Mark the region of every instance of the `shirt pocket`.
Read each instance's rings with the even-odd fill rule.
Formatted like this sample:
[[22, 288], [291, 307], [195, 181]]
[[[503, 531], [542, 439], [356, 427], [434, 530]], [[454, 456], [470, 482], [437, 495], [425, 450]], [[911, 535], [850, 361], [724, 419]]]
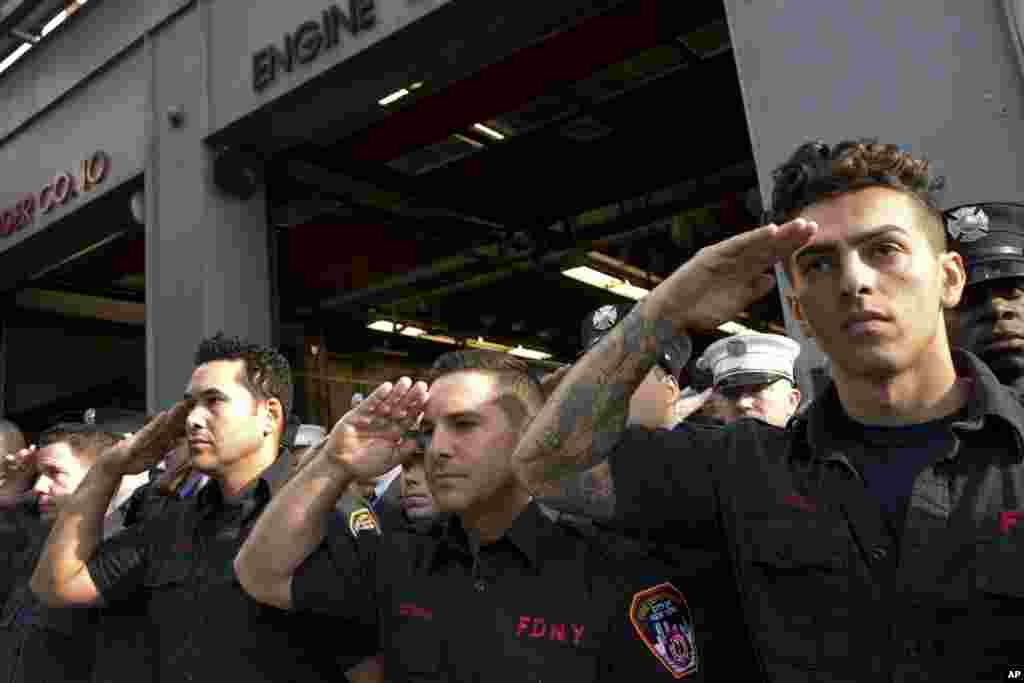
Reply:
[[178, 613], [182, 608], [182, 603], [192, 601], [193, 595], [191, 588], [193, 573], [193, 559], [191, 553], [179, 553], [169, 552], [161, 553], [147, 569], [142, 583], [149, 596], [151, 614], [164, 615]]
[[391, 638], [391, 650], [384, 658], [387, 680], [430, 681], [439, 681], [446, 680], [441, 671], [443, 643], [440, 632], [441, 628], [429, 621], [410, 621], [398, 624]]
[[975, 577], [975, 585], [984, 596], [999, 600], [1017, 600], [1017, 610], [1024, 613], [1024, 528], [1018, 528], [1024, 524], [1023, 520], [1006, 532], [979, 542]]

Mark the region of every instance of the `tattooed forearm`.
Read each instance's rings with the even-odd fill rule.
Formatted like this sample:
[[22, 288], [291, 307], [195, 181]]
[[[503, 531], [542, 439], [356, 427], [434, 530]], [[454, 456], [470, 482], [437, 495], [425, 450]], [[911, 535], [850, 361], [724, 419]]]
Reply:
[[635, 308], [571, 369], [553, 390], [546, 404], [520, 443], [515, 456], [526, 485], [536, 491], [542, 483], [563, 479], [568, 473], [588, 469], [605, 460], [617, 444], [626, 425], [630, 397], [655, 362], [659, 342], [676, 337], [678, 333], [670, 322], [650, 319], [644, 305]]
[[572, 514], [579, 514], [598, 519], [609, 519], [614, 515], [615, 497], [608, 464], [603, 463], [589, 470], [572, 474], [546, 486], [538, 495], [541, 502], [556, 510]]

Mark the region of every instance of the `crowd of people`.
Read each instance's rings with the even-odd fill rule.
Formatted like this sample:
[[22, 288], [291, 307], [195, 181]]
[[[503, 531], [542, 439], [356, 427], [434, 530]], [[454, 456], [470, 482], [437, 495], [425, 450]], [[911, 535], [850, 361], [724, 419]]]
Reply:
[[[250, 681], [627, 681], [1003, 681], [1024, 663], [1024, 400], [1024, 204], [990, 203], [942, 209], [927, 163], [894, 145], [855, 141], [803, 145], [775, 172], [772, 222], [700, 251], [635, 306], [606, 305], [586, 317], [577, 361], [539, 380], [524, 360], [474, 348], [445, 353], [424, 376], [381, 384], [321, 435], [284, 444], [292, 400], [292, 369], [277, 350], [219, 334], [200, 343], [183, 398], [131, 435], [111, 434], [92, 424], [58, 423], [29, 444], [14, 423], [0, 425], [0, 682], [220, 681], [227, 675]], [[801, 346], [782, 335], [738, 334], [711, 344], [696, 363], [711, 386], [689, 386], [690, 333], [715, 328], [770, 291], [780, 262], [794, 288], [786, 305], [803, 331], [828, 356], [832, 383], [817, 396], [802, 395], [794, 368]]]

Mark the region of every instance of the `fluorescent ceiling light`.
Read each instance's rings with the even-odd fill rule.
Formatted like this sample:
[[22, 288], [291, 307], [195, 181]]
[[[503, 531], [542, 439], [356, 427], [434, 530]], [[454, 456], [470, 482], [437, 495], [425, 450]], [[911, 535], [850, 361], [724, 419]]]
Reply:
[[42, 29], [41, 34], [44, 37], [61, 25], [64, 21], [82, 6], [86, 4], [87, 0], [77, 0], [68, 5], [67, 9], [63, 10], [53, 17]]
[[408, 88], [409, 91], [415, 90], [423, 86], [424, 84], [421, 80], [420, 82], [416, 82], [411, 84]]
[[718, 326], [718, 330], [731, 335], [740, 334], [757, 334], [757, 331], [746, 327], [734, 321], [728, 321]]
[[23, 55], [33, 47], [30, 43], [24, 43], [17, 48], [9, 55], [0, 62], [0, 73], [2, 73], [6, 70]]
[[469, 347], [503, 352], [508, 352], [512, 350], [512, 347], [498, 343], [485, 341], [482, 337], [478, 337], [475, 339], [468, 339], [466, 343]]
[[550, 358], [551, 354], [536, 350], [525, 348], [521, 346], [517, 346], [508, 352], [512, 355], [534, 360], [544, 360]]
[[485, 147], [482, 143], [472, 138], [457, 133], [452, 136], [461, 141], [470, 145], [475, 148], [479, 149]]
[[368, 325], [368, 328], [378, 331], [390, 333], [397, 332], [406, 336], [418, 337], [426, 334], [426, 330], [410, 326], [396, 326], [394, 322], [383, 320], [378, 320]]
[[504, 140], [506, 136], [502, 133], [481, 123], [474, 123], [472, 128], [482, 133], [495, 140]]
[[563, 271], [563, 275], [592, 286], [635, 300], [640, 300], [649, 293], [648, 289], [632, 285], [626, 281], [606, 274], [586, 266], [580, 266]]
[[[52, 18], [45, 24], [40, 33], [40, 38], [45, 37], [67, 20], [67, 18], [81, 7], [86, 4], [87, 0], [77, 0], [69, 5], [67, 9], [61, 11]], [[25, 42], [17, 48], [0, 62], [0, 73], [4, 72], [33, 47], [32, 42]]]
[[443, 335], [424, 334], [417, 337], [419, 339], [423, 339], [445, 344], [454, 345], [458, 344], [457, 340], [451, 337]]
[[378, 104], [382, 106], [387, 106], [410, 94], [409, 90], [405, 88], [400, 89], [391, 93], [378, 101]]

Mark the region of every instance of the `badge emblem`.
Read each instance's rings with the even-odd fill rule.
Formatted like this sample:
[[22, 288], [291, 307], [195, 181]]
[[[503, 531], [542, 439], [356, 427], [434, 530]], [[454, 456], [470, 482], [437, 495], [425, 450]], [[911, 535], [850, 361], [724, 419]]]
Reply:
[[953, 211], [947, 219], [947, 227], [950, 237], [961, 242], [969, 243], [986, 236], [989, 232], [989, 219], [987, 215], [981, 208], [974, 206], [966, 206]]
[[352, 534], [357, 537], [361, 533], [367, 531], [374, 531], [380, 535], [380, 528], [374, 515], [369, 509], [364, 507], [352, 511], [349, 516], [349, 529]]
[[605, 305], [596, 310], [592, 317], [593, 327], [597, 330], [602, 331], [606, 331], [615, 325], [618, 319], [618, 311], [614, 305]]
[[746, 345], [742, 340], [729, 340], [726, 344], [726, 350], [728, 355], [736, 357], [744, 355], [747, 350]]
[[699, 660], [692, 619], [684, 596], [670, 583], [662, 583], [634, 595], [630, 610], [630, 619], [637, 633], [648, 648], [677, 680], [698, 672]]

